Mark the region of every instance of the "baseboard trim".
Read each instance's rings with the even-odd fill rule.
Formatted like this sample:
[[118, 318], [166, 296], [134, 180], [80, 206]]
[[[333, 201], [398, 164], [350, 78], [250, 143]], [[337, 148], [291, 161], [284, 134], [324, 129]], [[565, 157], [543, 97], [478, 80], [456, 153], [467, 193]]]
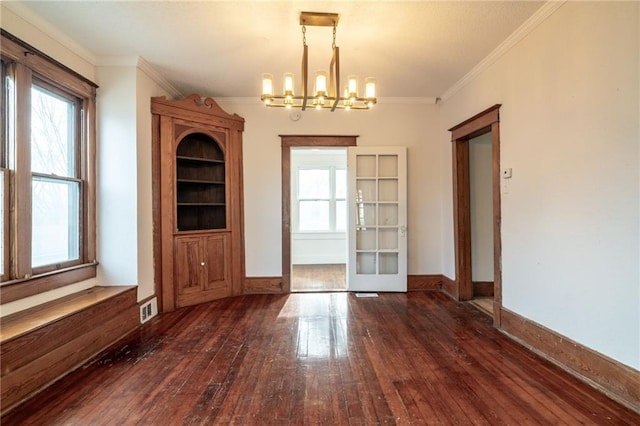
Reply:
[[539, 324], [502, 307], [501, 312], [501, 331], [530, 350], [546, 359], [625, 406], [640, 413], [640, 372], [593, 350]]
[[494, 297], [494, 281], [489, 282], [485, 281], [472, 281], [473, 287], [473, 293], [474, 297]]
[[458, 299], [457, 294], [457, 287], [456, 282], [445, 275], [442, 275], [443, 284], [442, 285], [442, 291], [450, 297], [456, 300]]
[[243, 294], [277, 294], [284, 293], [284, 283], [282, 277], [245, 277], [243, 288]]
[[443, 276], [440, 273], [435, 275], [407, 275], [407, 287], [408, 291], [438, 291], [442, 289]]

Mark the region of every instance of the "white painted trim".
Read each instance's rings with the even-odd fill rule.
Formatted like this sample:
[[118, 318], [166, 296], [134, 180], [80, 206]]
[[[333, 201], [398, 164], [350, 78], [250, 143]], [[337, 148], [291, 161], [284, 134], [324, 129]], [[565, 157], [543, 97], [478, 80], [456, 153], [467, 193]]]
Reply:
[[528, 19], [507, 38], [464, 76], [445, 91], [441, 97], [444, 102], [449, 99], [456, 93], [462, 89], [512, 48], [534, 30], [540, 24], [550, 16], [566, 2], [566, 0], [560, 1], [548, 1], [543, 5]]
[[165, 78], [149, 63], [142, 57], [138, 57], [137, 63], [137, 67], [154, 81], [174, 98], [178, 99], [184, 97], [181, 91], [178, 89]]
[[425, 105], [434, 105], [439, 102], [439, 98], [435, 97], [383, 97], [378, 99], [377, 104], [401, 104], [414, 105], [418, 104]]
[[138, 62], [138, 56], [132, 55], [134, 56], [104, 56], [97, 59], [97, 62], [93, 63], [98, 67], [133, 67], [137, 66]]
[[139, 69], [147, 75], [152, 80], [160, 86], [174, 98], [182, 98], [183, 94], [157, 71], [156, 69], [141, 56], [107, 56], [99, 58], [97, 65], [97, 67], [135, 67]]

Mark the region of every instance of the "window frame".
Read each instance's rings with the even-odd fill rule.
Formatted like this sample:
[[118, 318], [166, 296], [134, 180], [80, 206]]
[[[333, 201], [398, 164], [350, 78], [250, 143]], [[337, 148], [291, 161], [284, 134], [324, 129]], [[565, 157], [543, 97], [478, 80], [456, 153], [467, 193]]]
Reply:
[[[293, 206], [293, 212], [294, 233], [299, 234], [324, 234], [345, 233], [346, 229], [342, 230], [338, 230], [336, 226], [337, 222], [336, 217], [338, 201], [346, 201], [346, 198], [338, 198], [336, 192], [336, 171], [341, 170], [346, 171], [346, 167], [340, 166], [335, 166], [311, 165], [303, 164], [295, 167], [294, 181], [295, 195]], [[323, 230], [305, 230], [300, 228], [300, 203], [306, 201], [329, 201], [329, 229]], [[325, 170], [329, 171], [329, 198], [301, 198], [299, 190], [300, 170]]]
[[[12, 104], [15, 109], [13, 117], [7, 116], [8, 106], [2, 101], [2, 120], [14, 120], [7, 124], [15, 129], [10, 136], [3, 125], [2, 134], [2, 166], [7, 169], [11, 184], [8, 217], [5, 236], [8, 243], [5, 247], [9, 255], [5, 259], [5, 275], [0, 278], [0, 303], [6, 303], [91, 278], [96, 276], [96, 211], [95, 200], [96, 166], [95, 162], [96, 138], [96, 118], [95, 109], [97, 85], [56, 61], [2, 29], [1, 34], [0, 53], [3, 64], [3, 80], [6, 74], [13, 79], [14, 85]], [[74, 127], [77, 139], [75, 149], [75, 176], [64, 180], [79, 181], [79, 259], [52, 265], [45, 265], [33, 268], [31, 264], [32, 225], [31, 220], [31, 183], [34, 176], [48, 176], [44, 173], [31, 173], [30, 144], [30, 96], [33, 83], [67, 99], [72, 99], [76, 104]]]

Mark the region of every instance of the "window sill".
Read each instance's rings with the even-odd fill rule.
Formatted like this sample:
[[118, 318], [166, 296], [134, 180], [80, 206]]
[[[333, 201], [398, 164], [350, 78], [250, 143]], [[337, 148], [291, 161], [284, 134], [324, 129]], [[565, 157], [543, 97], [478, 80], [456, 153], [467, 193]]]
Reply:
[[96, 273], [97, 262], [94, 262], [75, 266], [64, 269], [41, 274], [27, 279], [14, 280], [6, 282], [0, 284], [0, 304], [12, 302], [20, 299], [38, 294], [95, 277]]

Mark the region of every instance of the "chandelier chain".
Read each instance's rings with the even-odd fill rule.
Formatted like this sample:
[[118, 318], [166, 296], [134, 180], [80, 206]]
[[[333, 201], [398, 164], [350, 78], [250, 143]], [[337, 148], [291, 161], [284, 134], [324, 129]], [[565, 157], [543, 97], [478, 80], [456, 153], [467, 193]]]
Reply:
[[306, 46], [306, 26], [304, 25], [302, 25], [303, 42], [303, 46]]
[[337, 26], [335, 22], [334, 21], [333, 30], [333, 37], [332, 48], [335, 49], [336, 45], [336, 38]]

